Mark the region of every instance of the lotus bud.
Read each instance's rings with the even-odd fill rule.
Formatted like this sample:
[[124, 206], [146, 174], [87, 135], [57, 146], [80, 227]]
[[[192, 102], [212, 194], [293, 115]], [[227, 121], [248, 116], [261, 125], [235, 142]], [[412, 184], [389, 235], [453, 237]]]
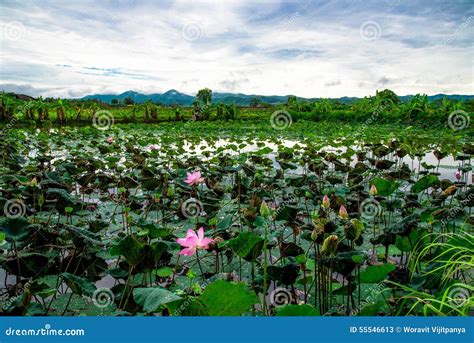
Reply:
[[459, 171], [461, 170], [457, 170], [455, 174], [455, 178], [458, 180], [460, 180], [462, 176], [461, 172]]
[[339, 217], [344, 220], [349, 218], [348, 212], [347, 211], [344, 205], [341, 205], [339, 211]]
[[373, 185], [370, 187], [369, 194], [372, 196], [374, 196], [378, 194], [378, 191], [375, 185]]
[[270, 215], [270, 210], [266, 202], [264, 201], [262, 201], [260, 208], [260, 215], [265, 218], [268, 218]]
[[324, 241], [322, 247], [322, 254], [325, 255], [333, 256], [336, 254], [338, 243], [338, 237], [335, 235], [329, 235]]
[[322, 203], [322, 207], [326, 209], [328, 209], [330, 206], [330, 201], [327, 195], [326, 194], [323, 198]]

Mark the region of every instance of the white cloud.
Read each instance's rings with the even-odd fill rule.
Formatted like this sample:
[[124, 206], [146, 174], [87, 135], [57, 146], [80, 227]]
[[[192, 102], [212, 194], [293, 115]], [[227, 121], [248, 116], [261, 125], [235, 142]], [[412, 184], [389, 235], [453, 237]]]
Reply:
[[[8, 1], [1, 4], [0, 83], [32, 87], [45, 96], [79, 96], [92, 93], [119, 92], [131, 89], [143, 92], [163, 92], [171, 88], [194, 94], [199, 88], [209, 87], [214, 90], [258, 94], [293, 94], [309, 97], [363, 96], [375, 93], [378, 88], [388, 87], [400, 94], [423, 92], [430, 94], [442, 92], [473, 94], [472, 45], [473, 23], [467, 19], [474, 10], [462, 3], [441, 8], [429, 8], [444, 5], [430, 2], [402, 2], [376, 3], [335, 1], [245, 2], [240, 1], [184, 2], [119, 1], [95, 2], [34, 1], [25, 3]], [[369, 20], [378, 24], [378, 40], [365, 40], [360, 33], [360, 26]]]

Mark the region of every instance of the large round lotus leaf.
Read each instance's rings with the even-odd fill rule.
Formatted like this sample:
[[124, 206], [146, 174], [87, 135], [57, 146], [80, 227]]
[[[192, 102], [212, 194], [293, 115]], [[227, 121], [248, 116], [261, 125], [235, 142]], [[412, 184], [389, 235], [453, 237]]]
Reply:
[[22, 217], [16, 218], [4, 218], [0, 223], [0, 231], [4, 232], [6, 237], [6, 241], [20, 241], [26, 238], [30, 232], [29, 221]]

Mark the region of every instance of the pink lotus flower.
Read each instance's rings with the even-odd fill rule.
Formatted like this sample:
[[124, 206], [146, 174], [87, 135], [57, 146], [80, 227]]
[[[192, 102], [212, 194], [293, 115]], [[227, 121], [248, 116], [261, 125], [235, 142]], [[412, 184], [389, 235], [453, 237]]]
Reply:
[[373, 196], [377, 195], [378, 191], [375, 185], [373, 185], [370, 187], [369, 194]]
[[197, 249], [209, 249], [209, 245], [214, 239], [204, 237], [204, 230], [202, 226], [197, 233], [189, 228], [185, 238], [178, 238], [177, 243], [184, 247], [179, 253], [179, 255], [190, 256], [196, 253]]
[[200, 171], [194, 171], [196, 172], [188, 173], [187, 172], [187, 176], [184, 182], [191, 186], [193, 185], [197, 185], [200, 183], [204, 182], [204, 178], [201, 175]]
[[341, 205], [339, 211], [339, 217], [342, 219], [348, 219], [349, 217], [348, 213], [344, 205]]
[[455, 178], [458, 180], [460, 180], [462, 176], [461, 172], [459, 171], [461, 170], [457, 170], [455, 174]]
[[111, 144], [111, 143], [115, 142], [114, 141], [113, 137], [108, 137], [106, 140], [107, 142]]
[[330, 201], [327, 195], [326, 194], [323, 198], [322, 203], [322, 207], [326, 209], [330, 207]]
[[158, 150], [159, 148], [160, 147], [156, 144], [151, 144], [147, 147], [151, 150]]

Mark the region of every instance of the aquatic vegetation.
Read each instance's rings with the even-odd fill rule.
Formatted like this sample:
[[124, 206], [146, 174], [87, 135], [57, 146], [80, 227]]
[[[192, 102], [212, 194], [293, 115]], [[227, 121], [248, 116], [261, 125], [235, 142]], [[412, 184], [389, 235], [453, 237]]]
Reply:
[[471, 159], [474, 153], [471, 130], [458, 131], [389, 125], [370, 127], [298, 120], [285, 130], [272, 130], [269, 121], [235, 121], [225, 126], [217, 122], [200, 122], [114, 125], [105, 130], [89, 127], [8, 128], [0, 145], [1, 194], [0, 247], [2, 315], [157, 315], [170, 316], [247, 315], [469, 315], [473, 305], [472, 268], [472, 235], [474, 196]]

